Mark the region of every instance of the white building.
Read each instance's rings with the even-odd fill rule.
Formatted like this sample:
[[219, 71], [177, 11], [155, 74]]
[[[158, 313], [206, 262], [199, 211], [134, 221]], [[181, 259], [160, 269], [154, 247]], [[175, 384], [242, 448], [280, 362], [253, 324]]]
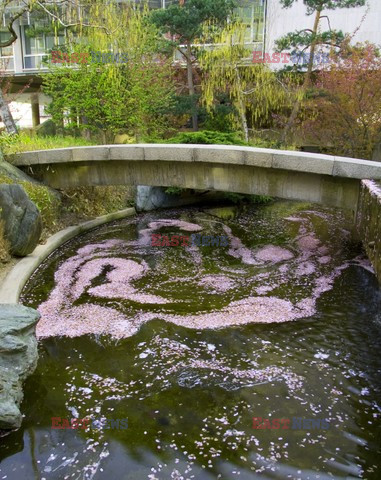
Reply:
[[[345, 33], [353, 34], [352, 43], [368, 41], [381, 46], [381, 0], [367, 0], [367, 6], [346, 9], [328, 10], [322, 12], [322, 16], [327, 16], [328, 18], [322, 18], [320, 25], [322, 30], [341, 30]], [[279, 0], [267, 0], [265, 38], [265, 51], [270, 52], [274, 51], [276, 40], [289, 32], [313, 27], [314, 21], [314, 15], [306, 16], [307, 10], [302, 0], [297, 0], [292, 7], [286, 9], [282, 8]]]

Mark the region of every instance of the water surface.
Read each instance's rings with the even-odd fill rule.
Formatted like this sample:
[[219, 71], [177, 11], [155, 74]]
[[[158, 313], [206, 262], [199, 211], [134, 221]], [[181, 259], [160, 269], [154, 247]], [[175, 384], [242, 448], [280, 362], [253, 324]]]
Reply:
[[[272, 205], [237, 209], [185, 209], [145, 214], [106, 226], [69, 242], [44, 263], [23, 293], [24, 304], [40, 309], [43, 316], [38, 328], [40, 358], [36, 372], [27, 380], [22, 410], [26, 417], [20, 430], [0, 440], [0, 479], [153, 479], [352, 478], [380, 479], [381, 332], [381, 297], [375, 277], [358, 244], [351, 239], [349, 222], [337, 211], [295, 202], [278, 202]], [[228, 235], [229, 247], [150, 247], [151, 233], [170, 235]], [[52, 429], [52, 417], [94, 419], [93, 427], [86, 430]], [[253, 429], [253, 417], [290, 420], [289, 428]], [[128, 419], [127, 429], [105, 429], [100, 426], [104, 419]], [[326, 421], [329, 428], [307, 428], [309, 420]], [[304, 428], [292, 428], [296, 418], [305, 421]]]

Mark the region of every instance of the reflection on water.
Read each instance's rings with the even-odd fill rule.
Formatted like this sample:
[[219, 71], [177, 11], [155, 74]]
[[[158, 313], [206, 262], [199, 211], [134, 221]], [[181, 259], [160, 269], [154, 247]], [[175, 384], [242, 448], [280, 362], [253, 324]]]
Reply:
[[[351, 241], [346, 220], [336, 211], [299, 203], [279, 202], [269, 206], [249, 207], [228, 215], [219, 210], [186, 209], [148, 214], [103, 227], [68, 244], [41, 266], [24, 295], [24, 303], [41, 309], [39, 368], [27, 382], [23, 410], [26, 416], [22, 429], [0, 441], [0, 478], [93, 479], [97, 478], [145, 479], [320, 478], [380, 478], [380, 320], [381, 296], [374, 276], [359, 247]], [[195, 232], [206, 235], [228, 235], [229, 247], [150, 247], [150, 234], [183, 235]], [[52, 429], [52, 417], [93, 419], [93, 425], [87, 430]], [[268, 419], [290, 419], [289, 428], [253, 429], [253, 416]], [[329, 420], [329, 428], [293, 428], [293, 418]], [[129, 419], [127, 429], [100, 429], [105, 419]]]

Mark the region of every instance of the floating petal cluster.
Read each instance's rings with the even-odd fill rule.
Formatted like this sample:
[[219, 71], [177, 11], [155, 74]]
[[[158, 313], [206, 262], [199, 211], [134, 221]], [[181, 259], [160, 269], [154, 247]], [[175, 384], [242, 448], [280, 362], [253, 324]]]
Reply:
[[[202, 212], [197, 223], [176, 218], [140, 219], [134, 238], [127, 239], [113, 238], [95, 242], [78, 249], [75, 255], [68, 258], [60, 264], [55, 274], [55, 285], [48, 298], [40, 306], [41, 319], [37, 327], [37, 337], [64, 336], [76, 337], [87, 334], [110, 335], [116, 338], [128, 337], [136, 333], [144, 323], [154, 319], [161, 319], [187, 328], [202, 329], [222, 328], [253, 323], [277, 323], [291, 321], [311, 316], [316, 312], [316, 299], [331, 288], [336, 277], [351, 264], [363, 265], [363, 259], [348, 260], [342, 252], [348, 233], [344, 228], [337, 226], [333, 242], [329, 237], [320, 238], [315, 230], [315, 223], [332, 224], [331, 213], [307, 210], [282, 218], [284, 229], [289, 234], [290, 240], [281, 244], [257, 242], [251, 246], [246, 234], [244, 239], [232, 231], [238, 229], [234, 219], [230, 226], [222, 221], [208, 220]], [[229, 238], [229, 246], [213, 248], [213, 264], [208, 247], [192, 245], [181, 249], [151, 248], [151, 232], [163, 229], [176, 233], [205, 231], [212, 228], [214, 233], [224, 232]], [[245, 221], [239, 228], [245, 228]]]

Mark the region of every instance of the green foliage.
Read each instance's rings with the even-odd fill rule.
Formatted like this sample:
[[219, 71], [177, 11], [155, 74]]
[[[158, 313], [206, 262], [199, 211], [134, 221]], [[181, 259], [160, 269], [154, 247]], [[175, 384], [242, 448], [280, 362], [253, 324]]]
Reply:
[[55, 123], [50, 119], [48, 119], [41, 124], [35, 128], [35, 131], [38, 136], [55, 136], [57, 133], [57, 129]]
[[5, 263], [9, 261], [10, 257], [10, 245], [4, 234], [4, 224], [3, 220], [0, 220], [0, 262]]
[[[270, 120], [274, 110], [291, 105], [293, 97], [288, 90], [285, 82], [274, 73], [266, 64], [251, 63], [252, 52], [245, 42], [246, 25], [239, 21], [235, 21], [228, 24], [224, 29], [217, 31], [213, 38], [216, 47], [212, 49], [205, 49], [200, 57], [200, 64], [204, 72], [202, 80], [202, 101], [209, 113], [214, 109], [219, 96], [227, 95], [233, 107], [230, 117], [230, 123], [235, 129], [241, 128], [246, 140], [249, 140], [248, 127], [248, 118], [250, 114], [252, 125], [258, 125], [265, 121]], [[285, 73], [283, 78], [288, 80]]]
[[223, 132], [233, 132], [235, 129], [234, 121], [233, 123], [232, 120], [237, 114], [236, 110], [229, 97], [227, 93], [225, 92], [221, 94], [216, 96], [214, 104], [210, 109], [206, 109], [203, 121], [203, 129], [208, 130]]
[[225, 192], [224, 195], [225, 198], [234, 204], [250, 203], [253, 204], [266, 204], [272, 201], [273, 201], [272, 197], [260, 195], [250, 195], [242, 194], [231, 192]]
[[309, 47], [314, 43], [318, 45], [330, 47], [334, 46], [339, 48], [346, 37], [342, 31], [334, 30], [314, 33], [310, 31], [302, 30], [301, 31], [291, 32], [282, 37], [276, 41], [276, 50], [279, 52], [286, 50], [290, 50], [291, 54], [294, 54], [304, 49], [303, 47]]
[[10, 134], [4, 131], [0, 136], [0, 148], [4, 155], [5, 154], [9, 153], [9, 149], [11, 149], [19, 140], [19, 134]]
[[41, 137], [21, 131], [18, 135], [10, 135], [3, 133], [0, 137], [0, 147], [4, 154], [5, 155], [9, 155], [28, 151], [70, 147], [92, 145], [92, 143], [82, 138], [77, 138], [66, 136]]
[[165, 143], [182, 144], [209, 144], [232, 145], [249, 145], [239, 138], [236, 133], [232, 133], [211, 131], [200, 131], [198, 132], [187, 132], [179, 133], [175, 136], [165, 142]]
[[171, 195], [177, 196], [181, 195], [181, 193], [186, 189], [179, 187], [169, 187], [165, 189], [165, 193]]
[[270, 140], [257, 137], [258, 138], [252, 138], [249, 143], [250, 145], [251, 146], [259, 148], [276, 149], [280, 149], [282, 146], [280, 141], [278, 140]]
[[196, 39], [200, 37], [203, 31], [203, 26], [205, 22], [212, 22], [215, 26], [224, 25], [228, 18], [233, 12], [235, 6], [235, 2], [231, 0], [187, 0], [184, 5], [174, 4], [165, 9], [160, 9], [154, 10], [151, 14], [151, 22], [164, 34], [170, 33], [175, 38], [172, 42], [178, 45], [186, 43], [191, 43]]
[[195, 96], [187, 95], [176, 95], [169, 111], [171, 114], [179, 116], [188, 114], [198, 110], [198, 106], [199, 95], [193, 95]]
[[[200, 49], [192, 47], [196, 43], [208, 43], [215, 31], [225, 26], [232, 14], [236, 3], [232, 0], [188, 0], [184, 3], [174, 4], [165, 9], [158, 9], [153, 11], [150, 16], [150, 21], [158, 30], [161, 34], [161, 47], [163, 52], [165, 51], [167, 55], [177, 49], [185, 59], [187, 66], [187, 87], [191, 100], [188, 113], [192, 116], [192, 123], [194, 131], [198, 129], [198, 99], [194, 79], [194, 57], [198, 58]], [[171, 38], [167, 39], [170, 32]]]
[[21, 184], [24, 188], [30, 199], [34, 202], [41, 213], [43, 221], [43, 225], [48, 228], [50, 228], [56, 224], [58, 220], [60, 207], [60, 203], [58, 199], [47, 187], [40, 185], [28, 182], [21, 182]]
[[[89, 12], [89, 23], [104, 25], [105, 29], [96, 29], [86, 33], [86, 37], [79, 37], [70, 47], [72, 52], [89, 54], [87, 62], [78, 63], [76, 70], [69, 65], [51, 65], [51, 72], [44, 77], [44, 92], [53, 98], [48, 110], [57, 125], [63, 125], [93, 132], [104, 131], [106, 141], [110, 141], [116, 133], [127, 130], [137, 137], [163, 133], [167, 129], [168, 119], [165, 113], [173, 101], [174, 91], [173, 72], [169, 60], [165, 60], [158, 55], [158, 34], [155, 28], [147, 22], [148, 11], [133, 8], [130, 4], [120, 4], [95, 2]], [[95, 55], [91, 56], [90, 52], [101, 52], [110, 51], [110, 38], [106, 31], [113, 31], [112, 53], [122, 55], [129, 60], [124, 63], [111, 62], [103, 63]]]

